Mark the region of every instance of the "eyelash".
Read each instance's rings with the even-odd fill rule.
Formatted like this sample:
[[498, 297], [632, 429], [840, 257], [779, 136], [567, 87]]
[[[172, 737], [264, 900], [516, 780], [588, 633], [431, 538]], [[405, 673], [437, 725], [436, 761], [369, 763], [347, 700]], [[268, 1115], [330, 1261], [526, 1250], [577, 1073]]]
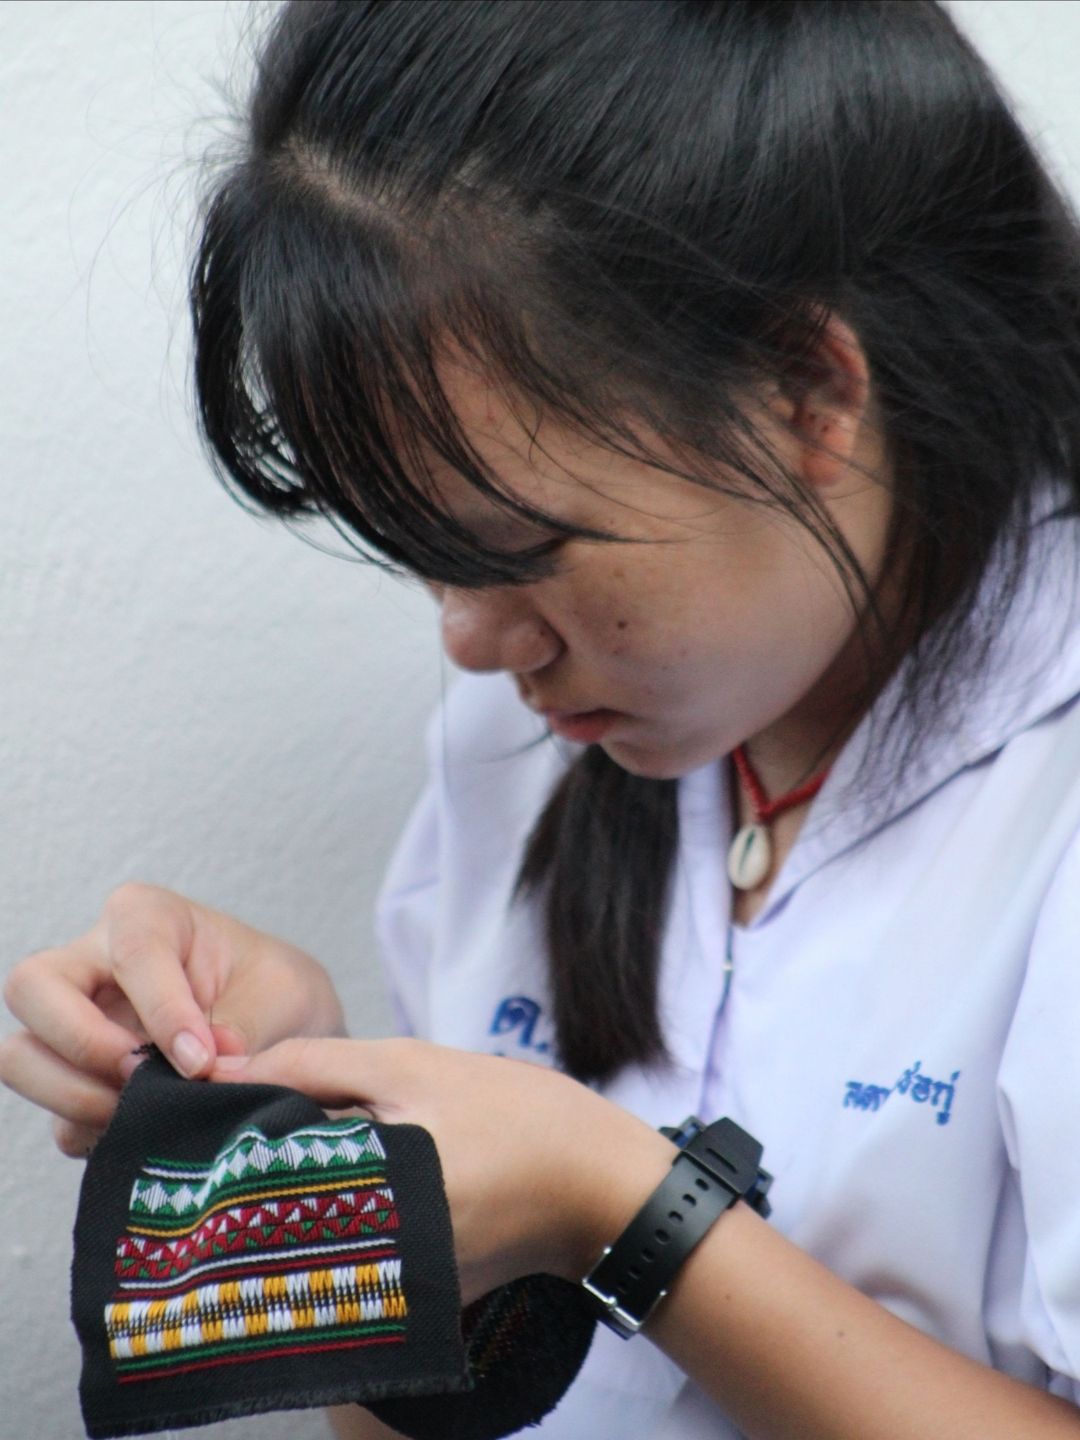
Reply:
[[567, 544], [570, 537], [562, 536], [557, 536], [550, 539], [511, 553], [521, 556], [536, 557], [545, 557], [555, 553]]

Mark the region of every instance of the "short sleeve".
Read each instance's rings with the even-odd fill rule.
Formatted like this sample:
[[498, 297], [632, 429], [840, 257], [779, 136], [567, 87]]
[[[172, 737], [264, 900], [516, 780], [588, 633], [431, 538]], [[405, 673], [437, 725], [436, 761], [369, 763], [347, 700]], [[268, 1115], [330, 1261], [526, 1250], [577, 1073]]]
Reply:
[[433, 737], [441, 731], [443, 708], [440, 704], [426, 730], [427, 779], [395, 847], [376, 899], [374, 922], [376, 945], [384, 982], [398, 1034], [425, 1038], [429, 1032], [428, 985], [434, 945], [440, 870], [438, 779], [433, 761]]
[[1080, 1042], [1080, 837], [1074, 837], [1059, 865], [1040, 912], [1023, 985], [1008, 1034], [999, 1073], [999, 1104], [1009, 1159], [1018, 1176], [1026, 1237], [1020, 1322], [1023, 1341], [1049, 1366], [1050, 1390], [1080, 1405]]

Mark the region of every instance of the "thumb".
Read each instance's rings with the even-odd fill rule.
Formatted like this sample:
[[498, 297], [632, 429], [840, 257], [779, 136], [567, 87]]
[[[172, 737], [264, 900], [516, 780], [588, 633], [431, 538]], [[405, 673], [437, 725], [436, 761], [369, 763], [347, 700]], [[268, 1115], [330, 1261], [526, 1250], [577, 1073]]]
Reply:
[[367, 1108], [376, 1119], [385, 1117], [381, 1112], [398, 1107], [388, 1096], [393, 1095], [399, 1101], [407, 1084], [398, 1048], [404, 1042], [305, 1037], [287, 1039], [253, 1056], [219, 1055], [208, 1077], [211, 1081], [278, 1084], [299, 1090], [325, 1106], [342, 1107], [357, 1105]]

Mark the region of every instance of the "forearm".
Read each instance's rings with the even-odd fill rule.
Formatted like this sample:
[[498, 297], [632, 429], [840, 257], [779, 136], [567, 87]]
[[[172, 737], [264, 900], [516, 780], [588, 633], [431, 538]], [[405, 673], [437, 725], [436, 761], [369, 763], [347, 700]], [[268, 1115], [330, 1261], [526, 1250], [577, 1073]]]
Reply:
[[684, 1264], [670, 1292], [646, 1327], [645, 1334], [690, 1375], [752, 1440], [885, 1440], [1017, 1440], [1079, 1440], [1080, 1411], [1066, 1402], [986, 1367], [925, 1335], [843, 1281], [783, 1237], [745, 1205], [739, 1204], [718, 1222]]
[[[1080, 1440], [1080, 1408], [986, 1367], [923, 1334], [830, 1272], [741, 1202], [721, 1216], [686, 1260], [636, 1345], [654, 1342], [753, 1440], [1018, 1440]], [[223, 1078], [293, 1085], [328, 1106], [354, 1100], [375, 1117], [422, 1124], [435, 1137], [453, 1219], [456, 1254], [465, 1302], [516, 1276], [544, 1269], [579, 1281], [670, 1171], [674, 1144], [639, 1118], [554, 1070], [414, 1040], [361, 1041], [288, 1040], [237, 1069], [219, 1067]], [[384, 1440], [380, 1431], [352, 1428], [348, 1440]]]

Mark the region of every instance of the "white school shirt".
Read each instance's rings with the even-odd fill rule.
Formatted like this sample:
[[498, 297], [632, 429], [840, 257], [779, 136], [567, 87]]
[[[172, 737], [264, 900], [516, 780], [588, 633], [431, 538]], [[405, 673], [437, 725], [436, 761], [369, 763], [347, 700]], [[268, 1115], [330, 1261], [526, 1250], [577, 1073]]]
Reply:
[[[1080, 589], [1080, 522], [1044, 525], [1017, 604], [1003, 617], [994, 661], [959, 723], [902, 775], [873, 819], [834, 802], [866, 744], [866, 721], [843, 751], [752, 924], [731, 925], [724, 857], [732, 834], [723, 764], [709, 763], [678, 781], [679, 842], [662, 955], [659, 1007], [675, 1065], [658, 1075], [629, 1067], [603, 1093], [655, 1126], [728, 1114], [764, 1143], [775, 1227], [865, 1294], [959, 1352], [1080, 1403]], [[401, 1030], [453, 1046], [551, 1065], [554, 1033], [537, 912], [509, 902], [524, 843], [554, 784], [581, 747], [548, 738], [505, 676], [467, 676], [452, 688], [428, 730], [430, 777], [393, 858], [378, 905], [376, 931]], [[729, 1440], [739, 1434], [717, 1406], [644, 1336], [625, 1342], [600, 1325], [585, 1366], [557, 1409], [528, 1435], [555, 1440]]]

